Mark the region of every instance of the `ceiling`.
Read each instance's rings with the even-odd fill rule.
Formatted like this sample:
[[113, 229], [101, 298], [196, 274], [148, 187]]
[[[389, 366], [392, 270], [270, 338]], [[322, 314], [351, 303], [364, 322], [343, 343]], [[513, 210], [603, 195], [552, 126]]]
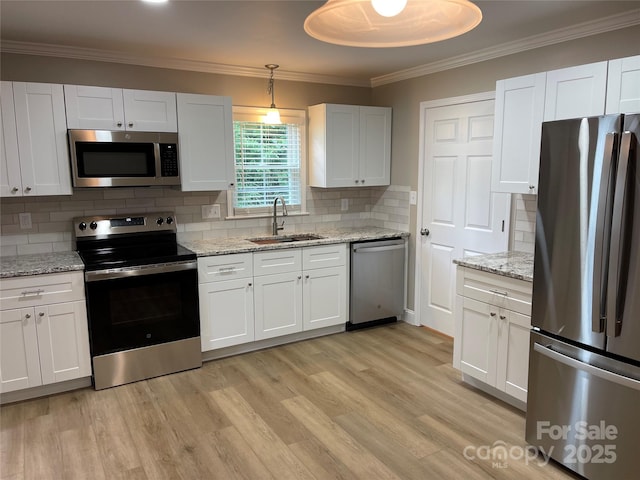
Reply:
[[483, 13], [483, 20], [477, 28], [460, 37], [428, 45], [384, 49], [345, 47], [324, 43], [307, 36], [302, 27], [306, 16], [325, 2], [312, 0], [229, 0], [171, 0], [168, 4], [154, 5], [135, 0], [85, 0], [81, 1], [35, 0], [0, 0], [0, 47], [7, 52], [70, 57], [209, 72], [267, 77], [266, 63], [280, 63], [276, 78], [295, 80], [369, 86], [436, 71], [583, 36], [640, 24], [640, 1], [520, 0], [475, 1]]

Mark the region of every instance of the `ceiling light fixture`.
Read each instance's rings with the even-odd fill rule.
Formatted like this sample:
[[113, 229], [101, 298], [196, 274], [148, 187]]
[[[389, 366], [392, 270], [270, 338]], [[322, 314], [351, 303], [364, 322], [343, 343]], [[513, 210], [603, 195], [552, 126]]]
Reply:
[[[304, 22], [304, 29], [310, 36], [325, 42], [346, 46], [379, 48], [411, 46], [436, 42], [458, 36], [475, 28], [482, 21], [482, 11], [469, 0], [328, 0], [324, 5], [310, 14]], [[385, 7], [396, 7], [388, 11]]]
[[263, 122], [266, 124], [281, 124], [280, 114], [276, 107], [274, 99], [274, 70], [280, 67], [276, 64], [268, 64], [264, 66], [270, 70], [270, 76], [268, 86], [268, 91], [271, 95], [271, 104], [270, 108], [267, 113], [263, 118]]

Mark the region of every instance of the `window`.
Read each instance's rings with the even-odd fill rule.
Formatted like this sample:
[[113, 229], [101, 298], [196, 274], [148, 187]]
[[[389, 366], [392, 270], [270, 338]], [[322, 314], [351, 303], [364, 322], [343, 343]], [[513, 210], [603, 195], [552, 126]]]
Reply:
[[234, 107], [233, 112], [235, 178], [235, 189], [228, 193], [229, 216], [259, 216], [271, 213], [275, 197], [284, 197], [289, 213], [304, 211], [305, 203], [305, 150], [304, 145], [306, 117], [304, 111], [280, 109], [282, 125], [270, 125], [262, 123], [262, 117], [268, 109], [247, 107]]

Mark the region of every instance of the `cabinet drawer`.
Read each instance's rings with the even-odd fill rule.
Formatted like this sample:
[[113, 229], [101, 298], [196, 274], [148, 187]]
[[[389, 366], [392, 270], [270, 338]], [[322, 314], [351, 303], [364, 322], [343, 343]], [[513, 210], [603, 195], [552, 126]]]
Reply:
[[301, 271], [302, 267], [302, 256], [300, 247], [291, 249], [285, 249], [254, 253], [253, 260], [254, 276], [259, 276], [280, 273], [284, 273], [297, 271]]
[[326, 245], [314, 247], [307, 247], [302, 249], [302, 258], [303, 270], [307, 270], [328, 267], [342, 266], [346, 264], [346, 260], [347, 244], [335, 244], [333, 245]]
[[525, 281], [462, 267], [457, 267], [456, 291], [459, 295], [520, 313], [524, 315], [531, 315], [532, 283]]
[[202, 257], [198, 257], [198, 275], [199, 283], [206, 283], [210, 282], [244, 278], [249, 278], [253, 276], [252, 253], [246, 253], [244, 254], [236, 254]]
[[37, 306], [38, 305], [85, 300], [83, 272], [47, 274], [3, 279], [0, 283], [0, 300], [3, 309], [10, 309]]

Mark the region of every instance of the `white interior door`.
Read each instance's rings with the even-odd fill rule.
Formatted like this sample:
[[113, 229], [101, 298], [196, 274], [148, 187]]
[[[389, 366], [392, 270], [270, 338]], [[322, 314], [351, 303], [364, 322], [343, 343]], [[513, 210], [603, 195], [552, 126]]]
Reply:
[[420, 323], [450, 336], [454, 336], [455, 266], [452, 260], [466, 256], [508, 250], [510, 194], [491, 192], [491, 174], [494, 104], [492, 99], [430, 108], [422, 105], [421, 168], [422, 175], [420, 197], [422, 201], [418, 223], [419, 232], [417, 250], [416, 306]]

